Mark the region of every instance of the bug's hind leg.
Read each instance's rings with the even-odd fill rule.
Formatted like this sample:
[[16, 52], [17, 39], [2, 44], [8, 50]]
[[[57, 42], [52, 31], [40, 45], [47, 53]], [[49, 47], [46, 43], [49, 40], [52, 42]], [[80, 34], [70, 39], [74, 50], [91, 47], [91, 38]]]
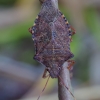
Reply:
[[72, 70], [73, 66], [75, 63], [75, 61], [73, 60], [68, 60], [68, 67], [67, 67], [69, 71]]
[[45, 68], [42, 78], [46, 78], [51, 75], [48, 74], [47, 76], [48, 70], [49, 69]]

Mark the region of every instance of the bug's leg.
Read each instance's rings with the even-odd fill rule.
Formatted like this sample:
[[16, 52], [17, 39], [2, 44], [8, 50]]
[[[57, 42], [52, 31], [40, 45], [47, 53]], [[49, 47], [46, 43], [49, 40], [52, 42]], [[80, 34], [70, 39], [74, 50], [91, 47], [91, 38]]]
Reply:
[[48, 72], [47, 68], [45, 68], [42, 78], [46, 78], [50, 75], [48, 74], [47, 76], [47, 72]]
[[28, 30], [32, 35], [32, 28], [31, 26]]
[[68, 60], [68, 67], [67, 67], [69, 71], [73, 68], [73, 66], [75, 63], [75, 61], [73, 60]]
[[76, 34], [76, 33], [75, 29], [71, 26], [70, 27], [72, 31], [72, 35]]

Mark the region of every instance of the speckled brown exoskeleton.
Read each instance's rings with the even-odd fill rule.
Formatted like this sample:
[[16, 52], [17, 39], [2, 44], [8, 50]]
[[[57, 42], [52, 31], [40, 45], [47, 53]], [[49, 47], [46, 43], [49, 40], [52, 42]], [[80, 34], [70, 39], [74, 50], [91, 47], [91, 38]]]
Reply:
[[65, 61], [67, 61], [69, 62], [69, 66], [68, 69], [70, 70], [74, 63], [74, 61], [73, 60], [69, 60], [74, 56], [71, 52], [70, 47], [70, 43], [72, 40], [71, 38], [74, 33], [75, 35], [75, 32], [73, 28], [69, 25], [68, 21], [58, 8], [58, 5], [57, 0], [40, 0], [42, 4], [41, 10], [40, 11], [35, 21], [34, 25], [30, 28], [29, 29], [30, 33], [32, 34], [32, 38], [34, 42], [35, 52], [35, 54], [34, 59], [35, 59], [39, 62], [45, 65], [46, 67], [44, 72], [43, 77], [46, 77], [46, 72], [48, 71], [51, 78], [57, 78], [59, 74], [60, 70], [62, 70], [62, 66]]

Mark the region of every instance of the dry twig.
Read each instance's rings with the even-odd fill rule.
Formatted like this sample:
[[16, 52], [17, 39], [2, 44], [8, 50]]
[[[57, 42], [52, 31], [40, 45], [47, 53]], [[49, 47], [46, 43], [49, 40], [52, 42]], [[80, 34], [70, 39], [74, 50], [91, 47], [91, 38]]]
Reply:
[[[61, 79], [60, 78], [58, 78], [58, 97], [59, 97], [59, 100], [73, 100], [73, 97], [72, 97], [73, 95], [72, 93], [69, 92], [72, 90], [72, 87], [71, 87], [71, 82], [70, 82], [70, 74], [69, 71], [67, 67], [68, 67], [68, 62], [66, 62], [63, 64], [63, 69], [61, 70], [61, 72], [60, 72], [60, 77], [61, 77]], [[68, 89], [65, 88], [64, 84], [65, 84]], [[63, 84], [62, 81], [65, 83]], [[62, 79], [62, 80], [61, 79]]]

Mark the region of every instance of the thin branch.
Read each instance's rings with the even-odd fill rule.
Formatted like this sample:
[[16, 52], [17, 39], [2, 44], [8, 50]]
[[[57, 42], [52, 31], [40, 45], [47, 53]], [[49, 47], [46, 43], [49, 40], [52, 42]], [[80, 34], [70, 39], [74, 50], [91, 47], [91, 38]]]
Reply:
[[[71, 90], [72, 90], [72, 87], [71, 87], [71, 82], [70, 82], [70, 73], [69, 73], [69, 70], [67, 68], [68, 67], [68, 62], [66, 62], [63, 64], [63, 67], [60, 73], [59, 77], [60, 76], [58, 79], [58, 97], [59, 97], [59, 100], [73, 100], [74, 99], [73, 96], [72, 96], [73, 94], [70, 93]], [[64, 83], [68, 89], [65, 88], [65, 86], [63, 84]], [[62, 78], [60, 79], [60, 77]], [[63, 83], [62, 82], [63, 81]], [[62, 79], [62, 80], [61, 80]]]

